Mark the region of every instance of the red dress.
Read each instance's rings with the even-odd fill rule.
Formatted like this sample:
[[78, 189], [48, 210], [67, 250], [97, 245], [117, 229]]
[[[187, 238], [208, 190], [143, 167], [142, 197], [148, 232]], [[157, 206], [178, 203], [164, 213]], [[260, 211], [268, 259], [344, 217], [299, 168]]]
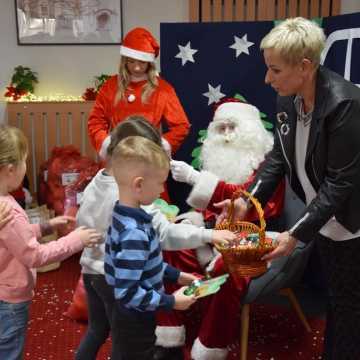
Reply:
[[161, 122], [164, 121], [167, 126], [168, 130], [163, 136], [170, 144], [172, 148], [172, 152], [175, 152], [188, 134], [190, 125], [186, 115], [178, 98], [173, 87], [166, 81], [158, 77], [158, 85], [154, 90], [146, 104], [142, 103], [141, 96], [146, 80], [137, 82], [131, 82], [126, 90], [124, 98], [119, 101], [115, 105], [115, 98], [118, 87], [117, 82], [119, 77], [115, 74], [102, 86], [88, 120], [88, 131], [91, 142], [96, 150], [99, 151], [104, 140], [116, 125], [130, 115], [142, 115], [148, 120], [157, 128], [161, 131]]

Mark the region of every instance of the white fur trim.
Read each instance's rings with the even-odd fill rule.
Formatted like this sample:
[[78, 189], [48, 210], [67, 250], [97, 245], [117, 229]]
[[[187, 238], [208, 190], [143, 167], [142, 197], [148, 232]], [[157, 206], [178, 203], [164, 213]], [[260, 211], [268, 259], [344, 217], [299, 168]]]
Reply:
[[120, 46], [120, 54], [123, 56], [125, 56], [142, 61], [150, 62], [154, 62], [155, 60], [155, 54], [150, 53], [132, 49], [124, 46]]
[[99, 155], [102, 160], [105, 160], [107, 156], [107, 150], [110, 144], [111, 140], [111, 136], [109, 134], [104, 140], [101, 146], [101, 148], [99, 152]]
[[197, 259], [199, 263], [203, 268], [213, 259], [214, 255], [213, 251], [212, 246], [211, 246], [207, 244], [196, 248], [196, 253]]
[[201, 171], [198, 177], [198, 179], [193, 188], [187, 200], [187, 203], [194, 208], [202, 210], [206, 209], [217, 186], [220, 179], [215, 175], [209, 172], [205, 171]]
[[199, 338], [197, 338], [194, 342], [191, 352], [191, 359], [196, 360], [224, 360], [226, 359], [228, 354], [228, 350], [225, 348], [208, 348], [204, 346], [201, 342]]
[[213, 253], [213, 257], [211, 261], [206, 268], [206, 272], [208, 273], [212, 272], [217, 261], [222, 255], [214, 248]]
[[180, 347], [185, 345], [185, 328], [182, 324], [182, 326], [157, 326], [155, 331], [156, 339], [156, 345], [168, 348], [173, 347]]
[[229, 102], [230, 103], [224, 103], [219, 106], [216, 111], [213, 118], [214, 122], [221, 120], [235, 118], [233, 119], [243, 118], [245, 117], [251, 119], [260, 119], [260, 114], [258, 109], [254, 106], [246, 103], [234, 102], [233, 103]]

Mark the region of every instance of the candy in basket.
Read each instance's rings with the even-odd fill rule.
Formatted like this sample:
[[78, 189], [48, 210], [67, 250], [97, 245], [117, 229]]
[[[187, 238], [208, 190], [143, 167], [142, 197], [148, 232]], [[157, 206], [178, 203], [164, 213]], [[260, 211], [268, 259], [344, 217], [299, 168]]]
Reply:
[[[245, 191], [240, 190], [233, 194], [229, 211], [228, 218], [223, 222], [217, 225], [216, 229], [222, 230], [226, 229], [236, 233], [238, 237], [234, 241], [224, 245], [216, 245], [216, 247], [223, 257], [224, 263], [227, 268], [228, 272], [236, 276], [243, 276], [256, 277], [266, 272], [267, 268], [266, 261], [260, 260], [264, 255], [274, 250], [277, 246], [275, 242], [268, 238], [266, 238], [265, 231], [266, 224], [264, 218], [264, 213], [260, 204], [252, 195]], [[259, 226], [253, 223], [245, 221], [234, 221], [234, 201], [240, 195], [248, 199], [256, 209], [259, 219]]]

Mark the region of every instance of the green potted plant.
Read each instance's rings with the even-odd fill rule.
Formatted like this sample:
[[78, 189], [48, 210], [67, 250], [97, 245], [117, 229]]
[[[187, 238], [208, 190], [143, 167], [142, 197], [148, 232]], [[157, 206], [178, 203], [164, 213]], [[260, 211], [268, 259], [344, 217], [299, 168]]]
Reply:
[[23, 96], [30, 94], [34, 92], [34, 84], [38, 82], [37, 73], [32, 71], [29, 67], [25, 67], [20, 65], [14, 68], [14, 73], [11, 79], [11, 83], [9, 87], [7, 87], [7, 91], [4, 96], [11, 98], [16, 101], [20, 99]]

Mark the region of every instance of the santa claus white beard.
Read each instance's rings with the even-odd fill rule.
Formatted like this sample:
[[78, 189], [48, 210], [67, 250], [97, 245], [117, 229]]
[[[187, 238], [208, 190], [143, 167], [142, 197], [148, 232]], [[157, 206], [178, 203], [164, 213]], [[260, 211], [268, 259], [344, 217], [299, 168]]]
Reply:
[[270, 133], [266, 140], [264, 137], [262, 143], [255, 141], [250, 142], [242, 140], [236, 133], [230, 142], [224, 142], [224, 136], [220, 134], [208, 134], [208, 138], [204, 141], [200, 157], [202, 169], [210, 172], [216, 175], [222, 180], [228, 183], [241, 184], [247, 181], [249, 176], [253, 174], [254, 170], [257, 170], [260, 164], [264, 160], [265, 154], [272, 148], [272, 139]]

